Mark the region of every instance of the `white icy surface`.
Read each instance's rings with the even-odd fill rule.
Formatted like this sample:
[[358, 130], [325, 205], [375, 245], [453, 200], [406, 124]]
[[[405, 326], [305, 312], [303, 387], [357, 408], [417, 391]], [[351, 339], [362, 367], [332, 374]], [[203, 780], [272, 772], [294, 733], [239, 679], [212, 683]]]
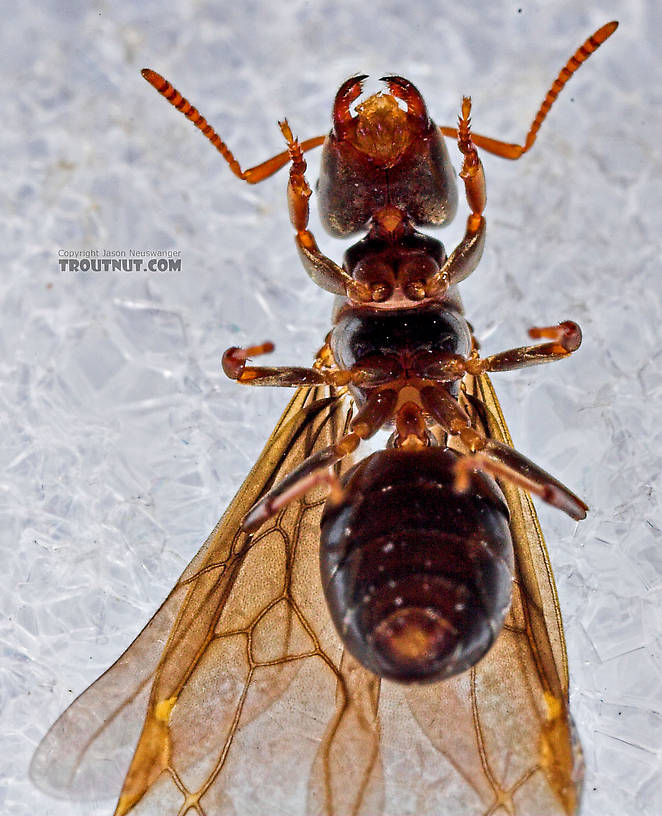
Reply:
[[[549, 82], [574, 47], [597, 26], [618, 15], [621, 29], [570, 82], [530, 155], [515, 165], [486, 156], [489, 238], [484, 261], [462, 288], [469, 316], [488, 353], [522, 343], [527, 325], [576, 318], [585, 331], [582, 350], [568, 362], [495, 377], [517, 446], [587, 498], [592, 513], [579, 526], [546, 507], [540, 511], [560, 590], [572, 673], [572, 704], [587, 757], [584, 816], [662, 815], [662, 530], [660, 491], [662, 370], [660, 256], [662, 94], [659, 78], [660, 6], [656, 0], [627, 3], [391, 2], [180, 2], [44, 3], [19, 5], [5, 22], [1, 63], [4, 70], [2, 189], [6, 200], [0, 332], [2, 491], [0, 622], [0, 812], [15, 815], [108, 814], [108, 803], [79, 806], [50, 799], [33, 787], [26, 774], [31, 754], [48, 725], [124, 649], [158, 605], [240, 483], [288, 397], [278, 390], [241, 390], [219, 372], [220, 353], [229, 345], [272, 338], [279, 347], [273, 361], [306, 364], [327, 330], [331, 298], [310, 283], [296, 258], [284, 200], [284, 172], [255, 189], [239, 182], [202, 138], [139, 77], [146, 64], [170, 78], [218, 128], [245, 167], [266, 158], [283, 146], [275, 122], [285, 114], [301, 138], [326, 132], [333, 93], [350, 73], [403, 73], [420, 87], [437, 122], [454, 123], [462, 94], [473, 94], [475, 130], [506, 139], [520, 140]], [[62, 274], [57, 249], [179, 249], [184, 263], [180, 274]], [[324, 236], [313, 220], [323, 250], [340, 260], [343, 244]], [[451, 248], [462, 234], [464, 211], [442, 237]], [[310, 177], [315, 179], [317, 156], [310, 154]]]

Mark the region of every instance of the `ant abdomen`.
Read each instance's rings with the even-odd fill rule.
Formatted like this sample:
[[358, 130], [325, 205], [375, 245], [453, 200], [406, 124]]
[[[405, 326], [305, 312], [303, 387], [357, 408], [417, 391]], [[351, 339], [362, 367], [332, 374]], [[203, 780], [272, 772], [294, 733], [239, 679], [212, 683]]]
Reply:
[[457, 674], [475, 664], [489, 649], [501, 629], [510, 604], [513, 556], [506, 503], [495, 481], [481, 473], [474, 473], [470, 490], [456, 493], [454, 465], [458, 455], [446, 448], [432, 447], [421, 450], [390, 449], [379, 451], [357, 464], [343, 479], [347, 499], [339, 504], [327, 503], [323, 516], [320, 554], [323, 584], [331, 615], [346, 647], [366, 668], [385, 678], [407, 682], [435, 681]]

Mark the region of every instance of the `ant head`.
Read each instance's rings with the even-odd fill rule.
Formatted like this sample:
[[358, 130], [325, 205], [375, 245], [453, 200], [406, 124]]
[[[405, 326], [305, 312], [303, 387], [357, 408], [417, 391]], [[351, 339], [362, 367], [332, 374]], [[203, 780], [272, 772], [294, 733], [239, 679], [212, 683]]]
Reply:
[[429, 118], [424, 101], [414, 85], [402, 77], [389, 75], [381, 78], [388, 88], [358, 102], [366, 75], [350, 77], [340, 86], [333, 105], [333, 128], [325, 141], [318, 190], [321, 217], [326, 229], [334, 235], [345, 236], [368, 228], [376, 213], [387, 207], [398, 210], [402, 225], [440, 225], [450, 220], [456, 211], [457, 195], [454, 174], [440, 131]]
[[[378, 165], [387, 168], [394, 166], [399, 162], [409, 146], [418, 136], [431, 127], [424, 101], [414, 85], [403, 77], [387, 76], [380, 79], [388, 85], [389, 93], [380, 92], [372, 95], [356, 106], [356, 115], [352, 115], [350, 107], [362, 93], [363, 82], [368, 76], [363, 75], [349, 78], [341, 87], [334, 101], [333, 112], [334, 134], [338, 140], [348, 142]], [[398, 104], [398, 98], [406, 104], [406, 110]]]

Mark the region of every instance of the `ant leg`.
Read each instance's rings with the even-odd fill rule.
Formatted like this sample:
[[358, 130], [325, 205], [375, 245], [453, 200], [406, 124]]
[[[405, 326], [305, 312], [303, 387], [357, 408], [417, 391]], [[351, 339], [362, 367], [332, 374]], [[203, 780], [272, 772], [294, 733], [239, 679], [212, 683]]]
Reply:
[[564, 485], [530, 460], [514, 449], [496, 440], [487, 440], [484, 449], [471, 455], [462, 457], [457, 461], [457, 488], [462, 491], [468, 487], [467, 480], [468, 473], [476, 469], [486, 472], [497, 478], [501, 478], [511, 482], [525, 490], [538, 496], [547, 503], [560, 509], [576, 521], [586, 518], [588, 506]]
[[334, 294], [346, 295], [354, 300], [371, 301], [372, 297], [370, 289], [364, 284], [354, 280], [345, 270], [321, 252], [312, 233], [308, 230], [310, 187], [305, 177], [307, 165], [303, 157], [303, 146], [293, 136], [289, 124], [285, 120], [279, 123], [282, 132], [288, 144], [288, 155], [291, 161], [290, 175], [288, 186], [288, 202], [291, 222], [296, 231], [295, 239], [304, 267], [315, 284]]
[[342, 502], [343, 490], [337, 477], [330, 468], [339, 461], [356, 450], [361, 441], [370, 437], [391, 417], [397, 402], [397, 392], [393, 389], [384, 389], [372, 393], [365, 404], [353, 419], [350, 425], [351, 431], [334, 444], [310, 456], [260, 499], [247, 514], [242, 522], [241, 529], [246, 532], [254, 532], [268, 519], [273, 516], [289, 503], [303, 495], [316, 485], [327, 482], [331, 488], [331, 501]]
[[464, 157], [463, 165], [459, 175], [464, 183], [467, 202], [471, 210], [463, 239], [436, 274], [432, 276], [426, 285], [426, 295], [432, 297], [443, 295], [450, 286], [463, 280], [474, 271], [481, 259], [484, 247], [486, 230], [486, 221], [482, 214], [486, 204], [485, 177], [483, 167], [472, 138], [470, 123], [471, 101], [470, 97], [464, 97], [457, 130], [458, 146]]
[[496, 440], [486, 438], [472, 427], [469, 417], [456, 400], [441, 386], [425, 386], [420, 392], [421, 400], [426, 411], [450, 434], [458, 437], [470, 452], [457, 460], [456, 485], [458, 490], [466, 490], [469, 485], [469, 473], [477, 469], [508, 481], [540, 497], [548, 503], [559, 508], [576, 520], [584, 519], [588, 508], [585, 503], [555, 478], [514, 449]]
[[330, 341], [332, 332], [331, 331], [326, 334], [324, 344], [317, 352], [315, 356], [315, 360], [312, 367], [319, 370], [333, 367], [335, 363], [330, 345]]
[[[518, 159], [531, 148], [536, 139], [538, 131], [557, 97], [565, 85], [580, 65], [612, 35], [618, 26], [617, 21], [612, 21], [601, 27], [582, 44], [562, 68], [546, 95], [531, 125], [523, 145], [509, 143], [476, 134], [473, 137], [474, 144], [495, 155], [512, 160]], [[459, 129], [444, 127], [440, 127], [442, 134], [447, 137], [458, 138]]]
[[222, 366], [225, 374], [230, 378], [244, 384], [263, 386], [272, 386], [293, 387], [305, 385], [324, 384], [339, 386], [346, 385], [352, 378], [351, 372], [319, 367], [308, 368], [291, 366], [273, 367], [246, 366], [248, 358], [272, 352], [274, 348], [274, 344], [268, 341], [260, 345], [247, 348], [231, 347], [224, 352], [222, 359]]
[[[274, 348], [274, 344], [268, 341], [263, 344], [247, 348], [231, 347], [224, 352], [222, 359], [222, 366], [226, 376], [243, 384], [263, 386], [297, 387], [295, 386], [325, 384], [338, 387], [342, 387], [352, 383], [360, 387], [380, 387], [392, 382], [399, 372], [393, 360], [379, 358], [372, 360], [365, 360], [362, 365], [356, 365], [348, 369], [340, 369], [336, 366], [330, 346], [326, 343], [318, 352], [312, 367], [283, 366], [279, 367], [259, 367], [246, 365], [249, 358], [272, 352]], [[464, 370], [455, 377], [457, 378], [464, 376]]]
[[[141, 71], [142, 76], [165, 98], [188, 118], [219, 151], [237, 177], [251, 184], [256, 184], [269, 177], [287, 164], [290, 158], [289, 151], [285, 151], [252, 168], [243, 171], [232, 153], [212, 127], [193, 105], [162, 76], [153, 70], [146, 68]], [[323, 144], [326, 136], [319, 136], [303, 141], [300, 146], [302, 152], [315, 148]]]
[[494, 372], [511, 370], [565, 358], [578, 349], [581, 343], [582, 337], [580, 326], [572, 321], [564, 321], [556, 326], [542, 327], [532, 327], [529, 331], [529, 335], [533, 338], [550, 338], [552, 342], [512, 349], [483, 358], [473, 357], [466, 361], [463, 366], [468, 373], [476, 375], [487, 371]]
[[456, 354], [443, 354], [433, 355], [417, 373], [419, 377], [433, 380], [438, 383], [454, 381], [462, 378], [466, 374], [479, 375], [485, 372], [495, 372], [512, 370], [565, 358], [578, 349], [582, 338], [580, 327], [572, 321], [565, 321], [556, 326], [544, 327], [532, 327], [529, 331], [529, 335], [534, 338], [549, 337], [553, 342], [512, 349], [483, 358], [478, 357], [476, 344], [472, 344], [472, 354], [468, 359]]
[[427, 428], [423, 411], [420, 406], [411, 400], [402, 404], [398, 410], [395, 419], [396, 431], [393, 445], [397, 448], [419, 448], [430, 443], [430, 434]]
[[461, 113], [458, 119], [458, 147], [464, 157], [463, 166], [460, 172], [460, 177], [464, 182], [467, 201], [471, 210], [468, 226], [472, 223], [476, 226], [486, 204], [486, 195], [484, 170], [473, 140], [471, 130], [471, 97], [463, 97]]

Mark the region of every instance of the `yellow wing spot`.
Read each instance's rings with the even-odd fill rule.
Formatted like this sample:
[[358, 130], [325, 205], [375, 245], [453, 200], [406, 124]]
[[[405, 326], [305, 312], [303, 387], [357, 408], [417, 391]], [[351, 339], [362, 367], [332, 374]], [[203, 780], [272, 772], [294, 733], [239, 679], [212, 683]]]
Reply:
[[547, 707], [547, 714], [548, 720], [552, 721], [557, 719], [563, 714], [563, 707], [559, 698], [547, 691], [544, 692], [544, 697]]
[[177, 701], [177, 696], [173, 696], [164, 700], [163, 700], [156, 704], [154, 711], [155, 719], [160, 722], [168, 723], [169, 721], [170, 715], [174, 706]]
[[568, 721], [563, 700], [544, 690], [544, 699], [547, 706], [547, 723], [542, 725], [539, 742], [539, 762], [550, 786], [568, 816], [575, 813], [577, 809], [577, 791], [573, 777], [575, 762], [571, 738], [568, 732]]

